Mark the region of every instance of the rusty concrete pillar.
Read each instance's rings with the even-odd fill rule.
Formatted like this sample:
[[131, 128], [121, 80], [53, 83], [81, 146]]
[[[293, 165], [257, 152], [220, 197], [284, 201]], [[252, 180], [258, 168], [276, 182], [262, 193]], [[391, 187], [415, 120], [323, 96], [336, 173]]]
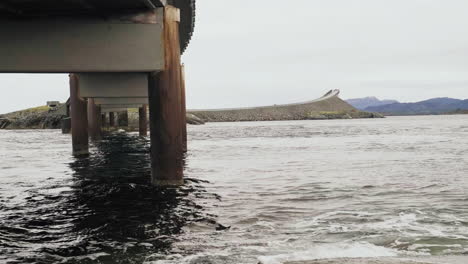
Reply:
[[96, 109], [98, 120], [97, 118], [98, 123], [97, 124], [99, 136], [99, 139], [102, 138], [103, 126], [104, 126], [105, 118], [105, 114], [103, 118], [103, 114], [101, 112], [101, 107], [100, 105], [96, 105]]
[[114, 112], [109, 112], [109, 125], [110, 127], [114, 127], [115, 125], [115, 119]]
[[186, 111], [186, 107], [185, 78], [185, 67], [182, 63], [180, 70], [181, 68], [181, 83], [180, 87], [181, 91], [181, 119], [182, 139], [182, 143], [183, 151], [186, 153], [188, 151], [187, 134], [187, 120], [186, 115], [187, 115]]
[[95, 104], [95, 100], [92, 98], [88, 98], [88, 132], [91, 139], [96, 140], [100, 139], [101, 137], [101, 118], [100, 107], [99, 107]]
[[100, 119], [101, 123], [101, 127], [104, 128], [106, 127], [108, 123], [106, 119], [106, 115], [105, 113], [101, 113], [101, 121]]
[[127, 127], [129, 125], [128, 116], [128, 111], [123, 111], [118, 113], [118, 126], [121, 127]]
[[154, 72], [149, 74], [148, 83], [148, 90], [150, 114], [151, 159], [152, 177], [152, 183], [156, 185], [166, 186], [183, 185], [183, 155], [181, 120], [181, 84], [179, 29], [179, 10], [171, 5], [164, 8], [164, 36], [165, 70], [159, 73]]
[[70, 117], [66, 117], [61, 120], [61, 126], [62, 134], [67, 134], [71, 133], [71, 119]]
[[143, 107], [140, 107], [139, 110], [139, 135], [142, 136], [147, 136], [147, 128], [148, 124], [147, 117], [147, 105], [143, 105]]
[[72, 141], [73, 155], [82, 155], [89, 154], [88, 128], [87, 111], [87, 101], [80, 97], [79, 86], [79, 81], [78, 76], [74, 74], [69, 74], [70, 90], [70, 107], [71, 123]]

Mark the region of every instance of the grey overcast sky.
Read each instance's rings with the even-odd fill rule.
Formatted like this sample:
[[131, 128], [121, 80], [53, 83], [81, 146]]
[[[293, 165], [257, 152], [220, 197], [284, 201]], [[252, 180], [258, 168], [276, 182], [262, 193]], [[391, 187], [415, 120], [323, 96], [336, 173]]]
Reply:
[[[211, 108], [279, 104], [313, 99], [320, 96], [330, 89], [341, 89], [343, 99], [376, 95], [382, 99], [397, 99], [403, 101], [415, 101], [435, 97], [468, 98], [468, 1], [464, 0], [264, 0], [239, 1], [217, 0], [197, 0], [197, 23], [193, 39], [183, 59], [186, 65], [187, 85], [187, 102], [189, 108]], [[48, 100], [66, 100], [68, 96], [67, 75], [19, 75], [1, 74], [0, 114], [6, 112], [43, 104]]]

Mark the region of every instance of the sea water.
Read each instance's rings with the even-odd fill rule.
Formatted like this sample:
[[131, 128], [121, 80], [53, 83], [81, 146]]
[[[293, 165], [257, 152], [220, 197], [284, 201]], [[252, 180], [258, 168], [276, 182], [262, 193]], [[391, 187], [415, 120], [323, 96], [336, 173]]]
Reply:
[[228, 123], [211, 123], [201, 126], [189, 126], [189, 150], [185, 162], [186, 185], [179, 188], [158, 188], [150, 185], [149, 142], [133, 133], [114, 133], [91, 145], [91, 156], [76, 158], [71, 155], [71, 137], [54, 130], [0, 130], [0, 263], [259, 263], [272, 264], [300, 261], [369, 257], [457, 256], [468, 254], [468, 115], [441, 116], [391, 117], [383, 119]]

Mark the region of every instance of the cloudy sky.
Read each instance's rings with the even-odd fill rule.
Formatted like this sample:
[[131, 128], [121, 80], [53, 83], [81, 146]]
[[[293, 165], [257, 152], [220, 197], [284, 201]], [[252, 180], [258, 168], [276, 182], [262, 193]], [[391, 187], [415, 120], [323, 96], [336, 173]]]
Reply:
[[[279, 104], [313, 99], [320, 96], [330, 89], [341, 89], [343, 98], [374, 96], [384, 99], [397, 99], [403, 101], [415, 101], [435, 97], [468, 98], [468, 15], [468, 1], [464, 0], [256, 0], [250, 1], [198, 0], [196, 33], [183, 59], [186, 65], [187, 85], [187, 102], [189, 108], [211, 108]], [[68, 90], [67, 75], [19, 75], [1, 74], [0, 79], [0, 113], [43, 104], [48, 100], [67, 100]]]

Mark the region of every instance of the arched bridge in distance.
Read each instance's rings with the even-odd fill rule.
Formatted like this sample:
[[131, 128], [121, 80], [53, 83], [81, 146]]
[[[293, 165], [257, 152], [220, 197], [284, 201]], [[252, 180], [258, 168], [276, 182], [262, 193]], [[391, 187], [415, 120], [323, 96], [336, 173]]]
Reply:
[[186, 119], [184, 73], [180, 58], [190, 42], [195, 22], [195, 0], [3, 0], [0, 4], [0, 73], [70, 73], [70, 99], [72, 146], [74, 155], [85, 155], [89, 153], [89, 138], [96, 139], [100, 138], [103, 113], [111, 113], [136, 107], [140, 109], [140, 134], [146, 135], [147, 105], [150, 113], [152, 183], [159, 185], [178, 185], [183, 183], [183, 169], [182, 158], [186, 148]]

